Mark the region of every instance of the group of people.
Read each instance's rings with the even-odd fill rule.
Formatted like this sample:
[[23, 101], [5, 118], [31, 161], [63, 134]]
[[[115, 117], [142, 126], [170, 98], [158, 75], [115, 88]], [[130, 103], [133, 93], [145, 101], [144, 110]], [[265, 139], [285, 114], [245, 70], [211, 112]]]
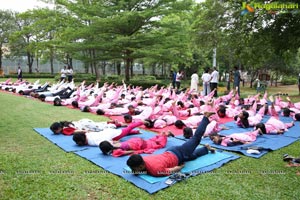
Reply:
[[[206, 96], [207, 95], [212, 91], [214, 91], [214, 97], [217, 97], [218, 95], [217, 91], [219, 79], [219, 73], [217, 69], [217, 67], [213, 67], [213, 69], [208, 69], [210, 68], [205, 69], [204, 72], [201, 77], [203, 89], [202, 91], [202, 95]], [[178, 90], [180, 89], [181, 81], [183, 79], [184, 73], [183, 75], [183, 70], [178, 71], [180, 72], [171, 71], [172, 81], [172, 86]], [[199, 78], [198, 71], [195, 71], [191, 76], [190, 88], [189, 88], [192, 92], [197, 93], [199, 92]]]
[[70, 66], [67, 67], [65, 66], [61, 69], [60, 74], [60, 79], [61, 81], [66, 80], [69, 82], [71, 82], [73, 79], [73, 72], [74, 74], [72, 67]]
[[[68, 105], [79, 108], [83, 111], [109, 116], [114, 115], [120, 115], [124, 117], [124, 122], [112, 121], [97, 123], [90, 120], [83, 120], [79, 122], [56, 122], [51, 125], [51, 130], [56, 134], [72, 135], [74, 142], [79, 145], [85, 145], [98, 146], [103, 154], [117, 156], [130, 155], [127, 163], [134, 172], [146, 171], [150, 174], [156, 176], [163, 176], [180, 170], [185, 162], [214, 151], [209, 145], [196, 149], [202, 137], [209, 137], [214, 143], [226, 146], [239, 145], [253, 142], [260, 134], [282, 134], [289, 128], [293, 126], [294, 122], [284, 123], [279, 120], [279, 115], [291, 117], [300, 122], [300, 103], [292, 103], [288, 96], [285, 100], [279, 95], [257, 94], [246, 98], [241, 98], [236, 90], [232, 90], [226, 95], [214, 97], [216, 89], [205, 95], [190, 89], [179, 92], [172, 88], [172, 86], [159, 88], [157, 85], [144, 89], [140, 87], [127, 86], [125, 82], [121, 85], [104, 83], [101, 87], [98, 82], [88, 85], [83, 82], [76, 86], [74, 82], [62, 81], [52, 85], [48, 83], [42, 84], [38, 81], [31, 83], [20, 81], [13, 82], [9, 79], [0, 84], [2, 89], [37, 98], [43, 101], [52, 101], [54, 105]], [[140, 134], [135, 128], [143, 125], [146, 127], [159, 129], [175, 125], [189, 140], [181, 146], [169, 148], [166, 152], [160, 155], [140, 156], [139, 153], [151, 153], [157, 149], [165, 147], [168, 136], [172, 136], [172, 132], [162, 133], [153, 138], [145, 140], [138, 137], [121, 143], [118, 140], [130, 134]], [[223, 128], [220, 123], [220, 119], [225, 117], [234, 118], [237, 126], [244, 128], [253, 127], [255, 131], [234, 134], [226, 136], [219, 133]], [[273, 116], [265, 123], [260, 123], [264, 115]], [[272, 102], [269, 106], [266, 101]]]

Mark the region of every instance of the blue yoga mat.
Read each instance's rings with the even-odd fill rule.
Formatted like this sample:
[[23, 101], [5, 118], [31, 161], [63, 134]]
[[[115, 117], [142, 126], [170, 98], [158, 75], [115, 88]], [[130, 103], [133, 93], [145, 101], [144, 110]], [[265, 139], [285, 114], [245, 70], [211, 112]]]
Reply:
[[[282, 135], [263, 135], [257, 137], [257, 140], [250, 144], [240, 145], [228, 147], [220, 145], [215, 144], [208, 138], [206, 138], [202, 139], [201, 144], [209, 144], [214, 147], [220, 149], [231, 151], [239, 152], [247, 156], [255, 158], [259, 158], [261, 157], [270, 151], [279, 149], [289, 145], [297, 141], [299, 139], [295, 138], [289, 137]], [[260, 150], [260, 154], [250, 154], [246, 152], [248, 151], [242, 148], [249, 147], [250, 147], [253, 146], [263, 147], [266, 150]]]
[[[66, 151], [73, 151], [77, 155], [88, 160], [97, 165], [110, 172], [120, 176], [137, 186], [145, 190], [149, 193], [154, 193], [164, 188], [169, 187], [165, 182], [168, 177], [164, 177], [159, 180], [155, 177], [148, 176], [148, 178], [143, 178], [134, 175], [127, 170], [126, 169], [127, 166], [126, 163], [128, 156], [120, 157], [115, 157], [103, 155], [100, 151], [98, 147], [77, 147], [70, 136], [59, 135], [55, 135], [51, 132], [49, 128], [35, 128], [34, 130], [38, 133], [46, 138]], [[209, 154], [199, 158], [193, 161], [187, 162], [183, 172], [187, 172], [194, 171], [195, 175], [210, 171], [220, 167], [226, 163], [239, 158], [239, 156], [226, 152], [218, 152], [215, 154]], [[176, 145], [180, 145], [185, 142], [176, 138], [168, 138], [167, 146], [154, 152], [156, 154], [164, 152], [168, 147]], [[130, 138], [139, 136], [145, 139], [148, 139], [156, 135], [154, 133], [140, 129], [141, 134], [137, 135], [128, 136], [120, 140], [125, 140]]]
[[86, 146], [79, 146], [72, 140], [72, 136], [66, 136], [61, 134], [57, 135], [53, 134], [53, 132], [49, 129], [51, 128], [34, 128], [35, 131], [47, 139], [61, 148], [65, 151], [68, 152], [85, 150], [86, 149], [90, 147]]

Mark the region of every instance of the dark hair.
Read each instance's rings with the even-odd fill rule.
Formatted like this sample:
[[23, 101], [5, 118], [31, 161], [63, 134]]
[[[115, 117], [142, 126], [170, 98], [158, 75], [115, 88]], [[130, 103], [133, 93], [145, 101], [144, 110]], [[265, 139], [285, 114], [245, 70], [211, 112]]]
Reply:
[[56, 106], [62, 106], [61, 101], [61, 99], [57, 97], [56, 97], [53, 102], [53, 105]]
[[113, 151], [114, 147], [113, 146], [110, 142], [106, 141], [102, 141], [99, 145], [100, 150], [101, 150], [104, 155], [108, 155], [109, 153]]
[[82, 112], [90, 112], [90, 107], [89, 106], [85, 106], [82, 108]]
[[205, 105], [205, 102], [202, 100], [200, 100], [200, 106]]
[[74, 124], [72, 122], [68, 121], [60, 121], [59, 123], [64, 127], [70, 127], [68, 126], [73, 125], [74, 127]]
[[97, 115], [104, 115], [106, 113], [101, 109], [99, 109], [96, 111]]
[[224, 118], [226, 115], [226, 107], [222, 105], [220, 105], [218, 110], [217, 113], [220, 118]]
[[75, 108], [78, 108], [78, 102], [76, 101], [72, 101], [71, 105]]
[[171, 100], [168, 96], [166, 99], [165, 97], [164, 104]]
[[258, 123], [255, 128], [257, 131], [257, 129], [261, 129], [262, 133], [265, 134], [266, 134], [266, 128], [264, 123]]
[[215, 140], [214, 142], [215, 144], [221, 144], [222, 140], [222, 137], [224, 136], [220, 136], [217, 132], [213, 132], [213, 133], [209, 135], [209, 138], [213, 141], [214, 137], [216, 137], [221, 138], [215, 143]]
[[296, 113], [298, 114], [295, 114], [295, 117], [296, 121], [300, 121], [300, 113]]
[[77, 145], [82, 146], [86, 144], [86, 136], [84, 132], [77, 132], [73, 134], [73, 140]]
[[243, 117], [244, 118], [240, 118], [240, 121], [244, 128], [249, 128], [249, 120], [248, 122], [249, 113], [245, 111], [242, 111]]
[[46, 96], [43, 94], [42, 94], [38, 96], [38, 99], [42, 100], [40, 101], [45, 101]]
[[60, 128], [63, 128], [62, 124], [58, 122], [54, 122], [50, 127], [50, 130], [55, 134], [60, 134], [55, 132]]
[[177, 128], [182, 129], [183, 127], [184, 126], [186, 125], [181, 121], [183, 120], [177, 120], [177, 122], [176, 120], [174, 124]]
[[293, 112], [288, 108], [283, 108], [283, 116], [288, 117], [289, 117], [291, 112]]
[[191, 138], [193, 135], [193, 130], [189, 127], [185, 127], [183, 130], [183, 136], [187, 139]]
[[140, 165], [144, 164], [144, 161], [141, 155], [135, 154], [134, 154], [130, 156], [126, 163], [127, 163], [127, 164], [133, 171], [134, 174], [134, 170], [133, 169], [140, 166]]
[[245, 101], [244, 98], [240, 98], [239, 101], [239, 105], [243, 105]]
[[130, 121], [131, 123], [132, 119], [132, 116], [128, 114], [125, 114], [123, 118], [124, 118], [124, 121]]
[[24, 91], [22, 90], [21, 89], [18, 93], [21, 95], [24, 95]]
[[184, 108], [184, 105], [182, 101], [178, 101], [177, 104], [178, 105], [182, 108]]
[[194, 106], [195, 105], [191, 104], [187, 107], [190, 108], [194, 108]]
[[145, 123], [145, 126], [148, 128], [153, 128], [154, 126], [155, 121], [153, 121], [149, 119], [147, 119], [143, 120], [150, 123]]

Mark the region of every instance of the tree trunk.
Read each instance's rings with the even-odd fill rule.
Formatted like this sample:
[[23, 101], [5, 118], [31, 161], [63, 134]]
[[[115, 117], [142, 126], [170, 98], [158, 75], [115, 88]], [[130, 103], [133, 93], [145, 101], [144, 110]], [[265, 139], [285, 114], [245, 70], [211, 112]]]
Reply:
[[3, 56], [2, 48], [2, 44], [0, 44], [0, 69], [2, 69], [2, 54]]
[[117, 61], [117, 66], [116, 64], [117, 70], [117, 75], [119, 75], [120, 77], [121, 73], [121, 62]]
[[31, 74], [32, 73], [32, 69], [33, 61], [34, 60], [32, 54], [31, 56], [30, 52], [27, 52], [27, 60], [28, 64], [27, 62], [29, 69], [29, 73]]
[[125, 68], [125, 81], [128, 82], [129, 82], [130, 78], [129, 69], [130, 71], [130, 65], [131, 61], [130, 63], [130, 58], [128, 58], [124, 61], [126, 61]]

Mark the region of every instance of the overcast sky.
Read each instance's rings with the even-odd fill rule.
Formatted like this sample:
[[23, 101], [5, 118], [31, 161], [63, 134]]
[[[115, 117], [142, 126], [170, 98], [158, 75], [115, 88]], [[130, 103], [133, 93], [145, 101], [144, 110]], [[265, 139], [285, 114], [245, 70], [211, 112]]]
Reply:
[[3, 10], [11, 10], [21, 12], [27, 11], [25, 10], [41, 7], [47, 7], [47, 4], [44, 3], [38, 0], [0, 0], [0, 9]]
[[[0, 10], [10, 10], [19, 12], [23, 12], [29, 9], [31, 9], [41, 7], [51, 7], [51, 5], [48, 5], [38, 0], [0, 0]], [[196, 2], [202, 2], [205, 0], [196, 0]]]

